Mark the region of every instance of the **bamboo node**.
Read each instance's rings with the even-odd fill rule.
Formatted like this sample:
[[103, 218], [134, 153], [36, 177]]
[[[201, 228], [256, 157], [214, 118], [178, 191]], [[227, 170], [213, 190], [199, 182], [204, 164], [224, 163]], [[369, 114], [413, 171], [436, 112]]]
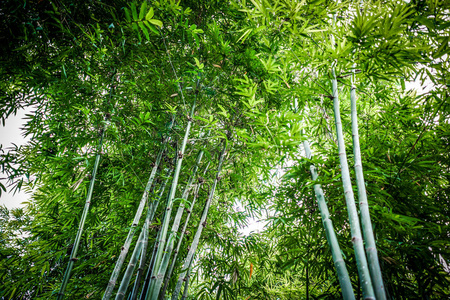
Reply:
[[203, 225], [201, 226], [206, 227], [207, 223], [207, 221], [206, 221], [201, 224]]
[[184, 277], [183, 281], [186, 282], [187, 281], [187, 277]]
[[193, 118], [191, 116], [187, 116], [187, 118], [189, 122], [193, 122]]
[[199, 177], [198, 182], [202, 184], [203, 183], [205, 183], [205, 179], [203, 177]]
[[178, 158], [181, 159], [185, 156], [184, 155], [181, 151], [179, 152], [178, 153]]
[[78, 258], [74, 257], [70, 259], [71, 261], [75, 262], [79, 260]]

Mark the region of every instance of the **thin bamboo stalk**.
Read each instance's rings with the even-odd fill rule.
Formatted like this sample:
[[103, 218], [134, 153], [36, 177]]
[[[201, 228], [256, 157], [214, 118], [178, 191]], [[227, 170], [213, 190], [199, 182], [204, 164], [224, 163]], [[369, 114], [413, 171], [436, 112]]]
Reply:
[[181, 300], [183, 300], [187, 299], [188, 295], [188, 289], [190, 281], [190, 279], [192, 268], [190, 265], [189, 267], [186, 278], [183, 294]]
[[66, 270], [63, 279], [59, 292], [57, 296], [57, 300], [60, 300], [64, 298], [65, 291], [73, 268], [74, 263], [78, 260], [76, 257], [87, 216], [89, 209], [90, 205], [97, 172], [101, 156], [101, 151], [103, 143], [105, 132], [109, 123], [109, 121], [105, 117], [104, 125], [102, 129], [94, 165], [92, 172], [90, 183], [87, 194], [84, 208], [82, 214], [77, 233]]
[[[160, 246], [159, 247], [161, 232], [161, 227], [159, 227], [158, 232], [152, 253], [152, 256], [149, 265], [148, 271], [146, 276], [145, 283], [143, 289], [141, 293], [140, 300], [145, 300], [149, 291], [150, 284], [152, 281], [152, 273], [154, 266], [156, 258], [157, 251]], [[165, 207], [167, 207], [169, 199], [170, 193], [168, 193]], [[165, 209], [163, 215], [162, 219], [164, 219], [167, 212]], [[160, 198], [161, 199], [162, 197], [162, 193]]]
[[[156, 276], [159, 269], [161, 265], [165, 243], [169, 225], [173, 203], [180, 173], [186, 146], [190, 131], [193, 119], [196, 103], [194, 100], [188, 120], [183, 140], [176, 164], [175, 171], [168, 199], [168, 202], [162, 226], [160, 239], [155, 261], [152, 272], [152, 278]], [[147, 293], [147, 300], [152, 295], [155, 285], [155, 281], [152, 281], [150, 285], [149, 291]]]
[[358, 271], [363, 292], [363, 298], [368, 300], [371, 299], [375, 299], [372, 283], [365, 254], [357, 210], [351, 183], [348, 163], [347, 159], [342, 127], [342, 123], [340, 115], [340, 107], [338, 94], [337, 83], [334, 67], [332, 67], [332, 86], [335, 124], [337, 135], [339, 156], [341, 168], [342, 181], [343, 185], [346, 203], [348, 211], [350, 227], [352, 236], [351, 240], [353, 244]]
[[[343, 299], [347, 299], [354, 300], [355, 298], [350, 279], [341, 251], [329, 212], [322, 188], [320, 184], [315, 184], [314, 189], [325, 232], [329, 246], [330, 246], [333, 260], [337, 273], [342, 293]], [[310, 159], [312, 155], [308, 141], [304, 141], [303, 144], [307, 158]], [[317, 171], [315, 166], [311, 163], [310, 169], [312, 178], [315, 182], [318, 177]]]
[[362, 227], [365, 243], [365, 247], [368, 261], [370, 274], [373, 281], [375, 295], [377, 300], [384, 300], [386, 297], [376, 246], [375, 240], [372, 228], [365, 184], [362, 165], [358, 127], [358, 123], [356, 103], [356, 88], [354, 84], [354, 67], [353, 70], [351, 93], [351, 112], [352, 126], [353, 148], [355, 165], [354, 165], [356, 177], [358, 195]]
[[198, 245], [203, 228], [206, 226], [206, 221], [210, 205], [211, 205], [217, 184], [220, 178], [219, 176], [221, 172], [225, 155], [226, 153], [227, 144], [225, 142], [219, 161], [216, 177], [211, 188], [209, 195], [204, 208], [198, 228], [191, 245], [182, 268], [182, 272], [180, 274], [174, 291], [172, 295], [172, 300], [176, 300], [178, 299], [182, 284], [185, 279], [186, 272], [192, 261]]
[[[203, 182], [201, 182], [197, 184], [194, 194], [194, 197], [192, 201], [191, 205], [187, 213], [186, 219], [183, 227], [178, 241], [177, 246], [174, 252], [174, 257], [172, 258], [172, 262], [170, 267], [166, 275], [164, 286], [161, 295], [165, 295], [166, 291], [167, 291], [168, 285], [169, 282], [175, 266], [178, 255], [186, 230], [193, 209], [197, 199], [199, 190]], [[208, 169], [209, 163], [208, 166], [205, 168], [204, 175]]]
[[146, 297], [150, 283], [151, 279], [151, 271], [152, 271], [156, 255], [157, 250], [159, 246], [159, 243], [161, 231], [159, 230], [155, 241], [152, 253], [152, 256], [149, 265], [144, 284], [139, 300], [144, 300]]
[[[139, 205], [134, 218], [130, 229], [121, 252], [117, 261], [114, 269], [112, 273], [105, 292], [102, 299], [105, 300], [109, 300], [112, 295], [115, 284], [120, 273], [121, 268], [124, 261], [128, 252], [130, 246], [135, 232], [143, 211], [145, 205], [147, 201], [150, 190], [153, 184], [154, 179], [162, 157], [163, 153], [165, 150], [169, 137], [166, 137], [160, 150], [157, 157], [150, 175]], [[170, 126], [174, 123], [172, 122]]]
[[194, 168], [183, 193], [182, 198], [172, 225], [172, 228], [168, 238], [168, 242], [165, 249], [163, 259], [162, 257], [162, 262], [157, 274], [153, 291], [152, 299], [156, 299], [160, 292], [162, 283], [171, 257], [176, 237], [179, 227], [184, 210], [184, 202], [188, 197], [200, 163], [203, 156], [204, 151], [202, 149], [198, 155]]
[[[148, 240], [148, 235], [147, 233], [147, 237], [144, 243], [144, 247], [143, 247], [140, 261], [140, 265], [137, 273], [136, 278], [130, 299], [131, 300], [136, 300], [140, 286], [141, 281], [144, 270], [146, 260], [146, 256]], [[151, 207], [148, 209], [151, 209], [151, 214], [149, 222], [149, 226], [150, 225], [153, 219], [159, 205], [161, 199], [164, 193], [165, 188], [168, 182], [170, 177], [169, 177], [172, 170], [167, 168], [166, 179], [161, 185], [159, 194], [157, 198], [157, 201], [153, 202]]]
[[148, 212], [148, 215], [142, 229], [140, 234], [136, 245], [131, 257], [123, 278], [119, 287], [115, 300], [120, 300], [124, 299], [129, 283], [133, 274], [139, 257], [139, 253], [141, 252], [143, 246], [144, 240], [148, 230], [148, 223], [150, 215], [150, 212]]

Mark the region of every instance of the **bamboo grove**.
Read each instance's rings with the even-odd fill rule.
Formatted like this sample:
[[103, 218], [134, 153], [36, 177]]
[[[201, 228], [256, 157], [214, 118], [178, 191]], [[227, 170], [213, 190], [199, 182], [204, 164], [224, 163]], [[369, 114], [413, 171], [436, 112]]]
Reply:
[[[30, 198], [21, 209], [0, 208], [0, 299], [154, 299], [444, 299], [450, 297], [449, 125], [449, 42], [450, 14], [446, 1], [329, 1], [325, 0], [141, 1], [42, 1], [6, 0], [0, 9], [0, 110], [3, 124], [20, 110], [28, 111], [22, 131], [30, 140], [25, 146], [0, 147], [3, 178], [0, 191], [29, 190]], [[259, 232], [243, 233], [254, 220], [263, 220], [264, 228]], [[418, 93], [407, 86], [413, 81], [428, 87]]]

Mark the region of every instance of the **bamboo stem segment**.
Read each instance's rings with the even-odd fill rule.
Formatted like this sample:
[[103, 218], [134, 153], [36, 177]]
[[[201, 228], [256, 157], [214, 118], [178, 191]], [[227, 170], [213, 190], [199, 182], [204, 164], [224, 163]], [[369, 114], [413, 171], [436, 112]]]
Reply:
[[175, 289], [172, 295], [172, 300], [176, 300], [178, 299], [181, 288], [186, 276], [186, 272], [191, 264], [198, 245], [203, 228], [206, 226], [206, 221], [208, 213], [215, 191], [218, 182], [220, 178], [219, 176], [222, 168], [224, 159], [226, 152], [227, 145], [225, 142], [223, 150], [220, 157], [216, 176], [215, 178], [203, 211], [199, 225], [186, 258], [182, 267], [182, 271], [179, 276]]
[[[351, 99], [351, 114], [352, 126], [353, 148], [355, 165], [354, 165], [356, 177], [358, 195], [361, 218], [362, 229], [364, 237], [366, 251], [369, 267], [370, 274], [373, 281], [375, 295], [377, 300], [385, 300], [386, 296], [380, 267], [378, 257], [375, 240], [373, 232], [368, 203], [363, 172], [358, 127], [358, 123], [356, 103], [356, 95], [353, 76], [352, 76]], [[354, 76], [354, 67], [353, 69], [353, 74]]]
[[[334, 229], [333, 224], [330, 218], [330, 215], [321, 185], [319, 184], [314, 184], [314, 190], [322, 220], [328, 242], [331, 249], [332, 256], [336, 269], [342, 293], [343, 299], [355, 300], [355, 298], [350, 279], [341, 251]], [[311, 159], [312, 156], [309, 143], [308, 141], [304, 141], [303, 143], [307, 159]], [[310, 168], [312, 179], [317, 180], [318, 176], [316, 168], [312, 163]]]
[[130, 229], [118, 259], [109, 281], [104, 295], [102, 300], [109, 300], [112, 295], [113, 290], [120, 272], [122, 265], [125, 259], [129, 249], [135, 232], [143, 211], [145, 203], [147, 202], [148, 196], [151, 188], [164, 151], [167, 140], [166, 139], [156, 159], [154, 166], [152, 170], [142, 197], [134, 218]]
[[179, 227], [184, 210], [184, 202], [188, 197], [200, 163], [203, 156], [203, 150], [201, 150], [198, 155], [194, 168], [182, 195], [182, 199], [179, 206], [175, 217], [173, 222], [171, 231], [168, 240], [162, 261], [156, 277], [153, 293], [152, 299], [156, 299], [160, 291], [161, 287], [170, 259], [173, 249], [175, 240]]
[[[168, 135], [164, 140], [155, 162], [148, 180], [138, 208], [137, 210], [130, 229], [128, 235], [122, 248], [121, 252], [117, 261], [114, 269], [112, 273], [105, 292], [103, 296], [102, 300], [109, 300], [112, 295], [115, 284], [120, 273], [121, 268], [124, 261], [128, 252], [130, 246], [135, 232], [143, 211], [145, 205], [147, 201], [150, 190], [153, 184], [154, 179], [167, 143], [170, 138]], [[173, 119], [172, 121], [169, 130], [173, 125]]]
[[[159, 269], [161, 267], [163, 255], [163, 251], [165, 248], [166, 239], [173, 205], [173, 201], [175, 196], [176, 189], [178, 185], [178, 181], [184, 154], [191, 127], [193, 120], [194, 113], [196, 105], [196, 103], [194, 100], [188, 120], [183, 140], [176, 164], [174, 176], [172, 182], [171, 189], [169, 193], [167, 206], [162, 226], [158, 249], [156, 255], [155, 263], [153, 267], [152, 274], [151, 278], [157, 278]], [[156, 286], [156, 282], [153, 280], [150, 285], [147, 295], [146, 299], [156, 299], [153, 295], [157, 290]]]
[[[130, 300], [134, 300], [138, 298], [137, 297], [141, 282], [146, 260], [146, 256], [148, 240], [148, 235], [147, 235], [142, 251], [140, 265], [137, 273]], [[167, 184], [169, 180], [172, 169], [168, 168], [166, 175], [166, 180], [162, 183], [158, 197], [156, 202], [153, 202], [149, 209], [151, 214], [150, 219], [148, 223], [149, 227], [153, 219], [163, 195]], [[157, 236], [160, 234], [158, 232]], [[151, 266], [148, 267], [151, 268]], [[152, 259], [153, 261], [153, 256]]]

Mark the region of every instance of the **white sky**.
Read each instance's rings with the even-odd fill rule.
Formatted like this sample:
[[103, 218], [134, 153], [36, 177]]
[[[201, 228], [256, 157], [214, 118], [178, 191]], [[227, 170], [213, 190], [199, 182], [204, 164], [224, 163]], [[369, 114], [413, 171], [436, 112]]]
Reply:
[[[12, 147], [13, 143], [17, 145], [23, 145], [30, 139], [23, 137], [20, 129], [23, 125], [25, 121], [23, 119], [26, 113], [30, 112], [27, 110], [19, 110], [15, 116], [11, 116], [6, 120], [5, 128], [0, 124], [0, 143], [2, 147], [3, 151], [7, 152], [8, 148]], [[6, 175], [0, 172], [0, 182], [7, 187], [7, 192], [2, 192], [0, 199], [0, 205], [6, 205], [9, 209], [12, 208], [22, 206], [21, 203], [29, 199], [29, 195], [22, 191], [14, 194], [9, 192], [10, 189], [8, 188], [7, 183], [5, 179]]]

